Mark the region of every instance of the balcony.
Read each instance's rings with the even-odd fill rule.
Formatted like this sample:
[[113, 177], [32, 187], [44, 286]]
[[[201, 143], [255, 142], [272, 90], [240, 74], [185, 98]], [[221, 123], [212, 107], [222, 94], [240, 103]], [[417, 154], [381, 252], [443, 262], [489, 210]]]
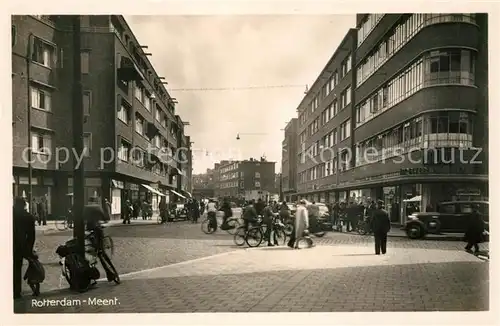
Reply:
[[138, 67], [130, 58], [122, 56], [121, 58], [120, 67], [118, 70], [118, 75], [119, 79], [127, 82], [134, 81], [141, 81], [145, 79], [143, 74], [141, 71]]

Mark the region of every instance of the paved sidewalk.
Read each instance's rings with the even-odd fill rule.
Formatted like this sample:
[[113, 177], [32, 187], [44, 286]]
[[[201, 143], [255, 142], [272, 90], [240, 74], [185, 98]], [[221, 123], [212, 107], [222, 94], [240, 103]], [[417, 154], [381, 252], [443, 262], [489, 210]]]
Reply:
[[[284, 247], [275, 247], [233, 251], [213, 256], [122, 276], [122, 285], [101, 282], [97, 288], [84, 294], [74, 294], [67, 291], [57, 291], [43, 295], [37, 300], [32, 301], [28, 298], [15, 302], [15, 311], [35, 313], [62, 312], [70, 313], [79, 312], [91, 313], [102, 312], [288, 312], [389, 311], [440, 311], [487, 310], [489, 305], [489, 264], [461, 251], [426, 249], [390, 248], [387, 255], [373, 255], [373, 246], [355, 245], [340, 245], [336, 246], [318, 246], [310, 249], [294, 250]], [[93, 299], [109, 300], [99, 306]]]

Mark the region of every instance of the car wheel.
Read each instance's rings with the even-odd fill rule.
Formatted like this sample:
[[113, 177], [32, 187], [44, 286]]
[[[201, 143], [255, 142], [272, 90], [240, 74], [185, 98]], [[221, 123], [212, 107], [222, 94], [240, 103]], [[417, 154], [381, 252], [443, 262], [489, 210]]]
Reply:
[[420, 225], [416, 224], [413, 224], [408, 226], [406, 231], [407, 235], [410, 239], [418, 239], [422, 238], [423, 234], [422, 228]]

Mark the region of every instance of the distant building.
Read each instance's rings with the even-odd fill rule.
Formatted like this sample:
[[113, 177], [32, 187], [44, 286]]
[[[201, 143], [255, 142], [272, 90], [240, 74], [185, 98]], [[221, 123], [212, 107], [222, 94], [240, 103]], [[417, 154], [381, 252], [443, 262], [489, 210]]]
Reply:
[[215, 169], [207, 169], [205, 173], [193, 175], [193, 191], [192, 193], [194, 197], [199, 198], [211, 198], [215, 196], [215, 184], [214, 173]]
[[298, 148], [298, 118], [294, 118], [290, 120], [285, 128], [285, 132], [284, 139], [282, 143], [282, 148], [281, 171], [282, 176], [281, 181], [281, 190], [283, 194], [283, 200], [288, 201], [292, 201], [296, 200], [297, 184], [297, 180]]
[[276, 162], [270, 162], [262, 158], [258, 160], [251, 158], [249, 160], [237, 161], [223, 161], [215, 165], [215, 177], [216, 181], [215, 196], [222, 197], [243, 198], [251, 193], [253, 197], [256, 193], [261, 199], [268, 199], [270, 195], [276, 192], [276, 183], [275, 166]]

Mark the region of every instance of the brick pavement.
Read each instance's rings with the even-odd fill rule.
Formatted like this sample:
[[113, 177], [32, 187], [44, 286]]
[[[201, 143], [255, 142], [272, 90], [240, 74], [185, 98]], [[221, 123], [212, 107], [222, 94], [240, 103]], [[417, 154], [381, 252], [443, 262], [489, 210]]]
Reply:
[[[103, 282], [95, 289], [84, 294], [75, 294], [59, 291], [42, 295], [41, 299], [75, 299], [88, 301], [71, 307], [33, 307], [29, 298], [15, 303], [16, 311], [37, 313], [56, 312], [252, 312], [320, 311], [325, 312], [350, 311], [428, 311], [487, 310], [489, 302], [488, 292], [489, 282], [488, 274], [489, 264], [461, 251], [410, 248], [391, 248], [385, 256], [373, 256], [373, 246], [360, 244], [356, 245], [317, 246], [311, 249], [291, 250], [284, 248], [269, 248], [232, 251], [201, 259], [121, 276], [123, 280], [121, 286]], [[89, 298], [116, 299], [116, 305], [102, 306], [88, 305]]]

